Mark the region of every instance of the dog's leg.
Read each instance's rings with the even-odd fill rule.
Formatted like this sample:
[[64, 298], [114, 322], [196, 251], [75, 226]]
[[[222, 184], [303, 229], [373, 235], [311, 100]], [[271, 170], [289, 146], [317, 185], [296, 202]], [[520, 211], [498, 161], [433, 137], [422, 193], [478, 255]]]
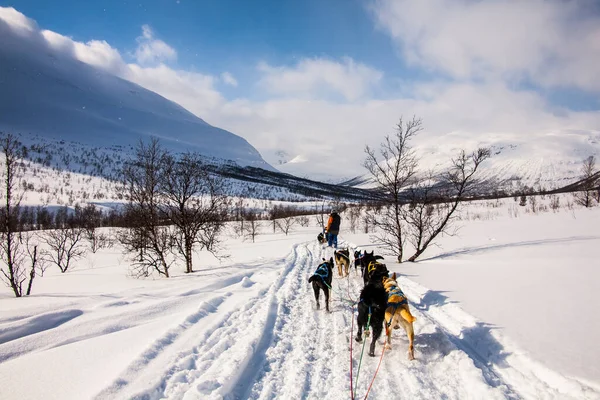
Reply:
[[394, 315], [393, 311], [390, 311], [386, 310], [384, 320], [386, 336], [386, 350], [391, 350], [392, 348], [391, 344], [392, 328], [392, 324], [394, 323], [393, 318], [394, 320]]
[[357, 336], [356, 334], [355, 341], [361, 343], [362, 341], [362, 325], [359, 323], [357, 323], [358, 327]]
[[313, 288], [315, 296], [317, 306], [317, 310], [321, 309], [320, 308], [319, 295], [319, 287], [313, 281]]
[[373, 357], [375, 356], [375, 347], [377, 339], [379, 338], [382, 332], [382, 326], [377, 324], [377, 325], [372, 327], [373, 332], [372, 339], [370, 346], [369, 355]]
[[343, 275], [342, 264], [340, 263], [337, 264], [338, 268], [339, 276], [342, 277], [343, 277]]
[[408, 355], [409, 360], [413, 360], [415, 359], [414, 354], [414, 331], [413, 324], [405, 321], [404, 326], [409, 340], [409, 344]]
[[326, 304], [326, 308], [327, 312], [330, 312], [329, 305], [329, 289], [325, 287], [324, 292]]
[[364, 317], [364, 310], [361, 310], [362, 304], [358, 305], [357, 323], [358, 329], [357, 334], [355, 339], [358, 343], [362, 342], [362, 334], [363, 326], [365, 326], [366, 321]]

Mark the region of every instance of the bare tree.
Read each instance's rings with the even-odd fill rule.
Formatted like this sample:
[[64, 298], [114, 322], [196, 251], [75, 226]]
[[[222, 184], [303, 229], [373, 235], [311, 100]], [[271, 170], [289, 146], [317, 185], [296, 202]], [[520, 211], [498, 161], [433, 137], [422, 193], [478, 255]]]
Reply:
[[350, 230], [352, 233], [356, 233], [356, 232], [361, 214], [361, 207], [355, 206], [349, 208], [348, 213], [349, 218]]
[[278, 225], [277, 220], [278, 218], [282, 218], [284, 214], [283, 206], [281, 206], [276, 204], [271, 208], [270, 209], [268, 215], [269, 219], [272, 221], [272, 225], [273, 233], [276, 233], [276, 230]]
[[321, 206], [316, 206], [315, 211], [315, 215], [318, 226], [322, 227], [320, 228], [323, 233], [325, 230], [325, 222], [326, 220], [325, 215], [327, 214], [325, 209], [326, 205], [324, 201], [319, 205]]
[[281, 218], [276, 221], [278, 228], [287, 236], [288, 234], [292, 229], [298, 222], [297, 218], [293, 216], [288, 216]]
[[364, 233], [369, 234], [370, 232], [371, 221], [369, 215], [371, 214], [367, 213], [363, 216], [362, 220], [363, 222], [363, 228]]
[[558, 195], [554, 195], [550, 196], [550, 208], [554, 211], [552, 212], [557, 212], [557, 211], [560, 207], [560, 199]]
[[296, 218], [300, 226], [305, 227], [309, 227], [310, 223], [310, 220], [307, 215], [303, 215]]
[[5, 284], [10, 287], [17, 298], [30, 294], [34, 278], [38, 272], [36, 263], [27, 265], [28, 239], [29, 235], [19, 232], [19, 219], [22, 199], [26, 188], [19, 188], [18, 178], [22, 173], [22, 160], [25, 154], [25, 148], [13, 134], [9, 133], [5, 135], [2, 134], [0, 146], [4, 160], [3, 181], [3, 203], [0, 209], [0, 260], [2, 264], [0, 277]]
[[108, 235], [101, 233], [98, 229], [102, 224], [102, 217], [103, 219], [102, 211], [92, 204], [89, 204], [82, 208], [78, 205], [75, 206], [75, 217], [78, 221], [79, 226], [83, 229], [85, 238], [88, 242], [92, 253], [96, 253], [99, 249], [111, 247], [112, 243]]
[[[234, 226], [234, 231], [237, 236], [242, 236], [245, 234], [244, 223], [247, 206], [245, 199], [242, 197], [238, 197], [238, 199], [233, 202], [233, 208], [232, 213], [234, 218], [237, 222]], [[273, 224], [273, 230], [275, 233], [275, 224]]]
[[123, 170], [123, 181], [128, 197], [128, 202], [125, 208], [125, 212], [131, 224], [129, 229], [118, 237], [127, 252], [136, 256], [133, 260], [134, 275], [138, 277], [148, 276], [152, 270], [169, 278], [169, 270], [173, 262], [170, 256], [172, 237], [169, 227], [167, 225], [169, 219], [160, 211], [163, 199], [160, 189], [161, 180], [167, 156], [167, 152], [161, 147], [158, 139], [152, 138], [148, 145], [141, 140], [137, 147], [135, 158], [127, 163]]
[[534, 214], [538, 212], [538, 204], [537, 199], [535, 195], [533, 195], [531, 196], [529, 201], [532, 213]]
[[71, 262], [85, 255], [86, 251], [82, 241], [84, 232], [82, 228], [73, 226], [64, 228], [46, 231], [43, 239], [49, 248], [48, 256], [50, 262], [58, 266], [62, 273], [66, 273], [71, 265]]
[[25, 236], [25, 246], [27, 253], [30, 268], [29, 273], [29, 280], [27, 287], [26, 295], [30, 295], [34, 278], [38, 275], [43, 276], [45, 271], [48, 267], [48, 259], [46, 253], [42, 251], [38, 251], [39, 241], [36, 234], [27, 232], [22, 234]]
[[582, 175], [581, 177], [583, 181], [582, 186], [582, 190], [574, 193], [575, 203], [585, 207], [592, 207], [594, 198], [596, 194], [594, 191], [600, 190], [597, 186], [600, 178], [600, 174], [596, 170], [596, 158], [592, 155], [585, 159], [583, 162], [581, 171]]
[[178, 252], [186, 262], [186, 273], [193, 272], [192, 254], [195, 246], [212, 251], [216, 249], [217, 237], [224, 226], [227, 203], [227, 199], [223, 192], [220, 180], [209, 174], [202, 162], [200, 155], [196, 153], [186, 153], [177, 161], [172, 156], [167, 156], [161, 187], [165, 196], [166, 202], [164, 211], [174, 225], [176, 230], [175, 245]]
[[414, 117], [406, 123], [401, 117], [396, 127], [396, 131], [393, 136], [386, 136], [384, 142], [380, 146], [379, 155], [367, 145], [365, 149], [366, 158], [363, 164], [377, 185], [382, 194], [382, 201], [385, 206], [382, 213], [370, 213], [369, 220], [376, 226], [375, 236], [401, 263], [403, 256], [404, 233], [402, 223], [402, 191], [411, 184], [415, 177], [418, 161], [408, 142], [422, 130], [422, 120]]
[[273, 220], [275, 224], [279, 229], [282, 232], [287, 236], [293, 227], [299, 222], [296, 216], [301, 212], [298, 208], [291, 206], [275, 206], [272, 211], [270, 216]]
[[415, 261], [435, 239], [440, 233], [450, 233], [454, 214], [461, 201], [465, 200], [466, 196], [476, 191], [476, 174], [481, 163], [490, 157], [490, 150], [486, 148], [481, 148], [476, 151], [467, 155], [464, 150], [460, 152], [459, 156], [452, 160], [452, 165], [449, 170], [444, 173], [440, 182], [441, 190], [433, 190], [434, 178], [433, 173], [428, 175], [424, 184], [416, 185], [412, 190], [415, 194], [412, 202], [402, 217], [411, 228], [411, 241], [416, 251], [407, 261]]
[[527, 196], [525, 194], [521, 194], [519, 198], [519, 206], [521, 206], [523, 207], [527, 205]]
[[245, 236], [251, 239], [254, 244], [256, 238], [261, 232], [262, 224], [257, 213], [253, 210], [249, 210], [246, 214], [246, 222], [244, 226], [244, 232]]

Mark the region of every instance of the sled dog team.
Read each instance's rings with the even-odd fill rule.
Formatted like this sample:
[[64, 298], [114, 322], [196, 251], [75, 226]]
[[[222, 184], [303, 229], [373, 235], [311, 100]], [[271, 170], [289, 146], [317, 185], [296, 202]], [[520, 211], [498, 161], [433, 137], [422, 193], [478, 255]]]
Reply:
[[[386, 338], [386, 349], [391, 349], [391, 341], [392, 329], [404, 328], [409, 340], [408, 355], [409, 360], [414, 360], [414, 332], [413, 323], [416, 319], [410, 311], [407, 299], [397, 283], [396, 273], [390, 274], [385, 264], [379, 262], [383, 257], [374, 255], [374, 252], [365, 252], [355, 251], [353, 255], [355, 271], [360, 267], [364, 285], [359, 297], [357, 322], [358, 330], [355, 340], [362, 343], [362, 334], [364, 329], [365, 336], [369, 336], [369, 329], [372, 330], [372, 338], [369, 350], [369, 356], [375, 356], [375, 345], [385, 326]], [[350, 253], [348, 249], [335, 250], [333, 256], [328, 261], [324, 259], [309, 280], [312, 284], [318, 310], [320, 306], [319, 296], [321, 289], [324, 293], [326, 310], [329, 311], [329, 299], [334, 267], [334, 260], [340, 277], [349, 276], [350, 263]]]

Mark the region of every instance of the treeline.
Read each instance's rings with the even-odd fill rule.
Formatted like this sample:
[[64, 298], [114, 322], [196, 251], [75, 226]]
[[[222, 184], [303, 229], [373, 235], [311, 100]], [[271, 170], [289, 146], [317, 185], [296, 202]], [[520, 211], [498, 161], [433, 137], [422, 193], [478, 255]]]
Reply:
[[122, 212], [114, 209], [104, 212], [92, 204], [89, 204], [84, 207], [78, 204], [73, 207], [64, 206], [51, 208], [44, 206], [22, 206], [17, 209], [14, 214], [15, 230], [19, 232], [26, 231], [57, 229], [61, 229], [65, 227], [74, 227], [81, 228], [93, 226], [94, 227], [125, 227], [127, 224], [127, 220]]

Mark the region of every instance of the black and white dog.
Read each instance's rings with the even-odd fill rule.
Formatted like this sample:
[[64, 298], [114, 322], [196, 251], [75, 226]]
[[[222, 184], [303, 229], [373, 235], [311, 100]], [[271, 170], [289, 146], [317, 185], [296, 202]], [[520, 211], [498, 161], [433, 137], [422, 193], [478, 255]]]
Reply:
[[322, 263], [318, 266], [314, 274], [309, 278], [308, 282], [312, 284], [317, 305], [317, 309], [320, 309], [320, 304], [319, 300], [320, 290], [324, 292], [326, 304], [326, 309], [329, 313], [329, 297], [330, 289], [332, 282], [333, 270], [334, 262], [332, 256], [328, 262], [324, 258]]

